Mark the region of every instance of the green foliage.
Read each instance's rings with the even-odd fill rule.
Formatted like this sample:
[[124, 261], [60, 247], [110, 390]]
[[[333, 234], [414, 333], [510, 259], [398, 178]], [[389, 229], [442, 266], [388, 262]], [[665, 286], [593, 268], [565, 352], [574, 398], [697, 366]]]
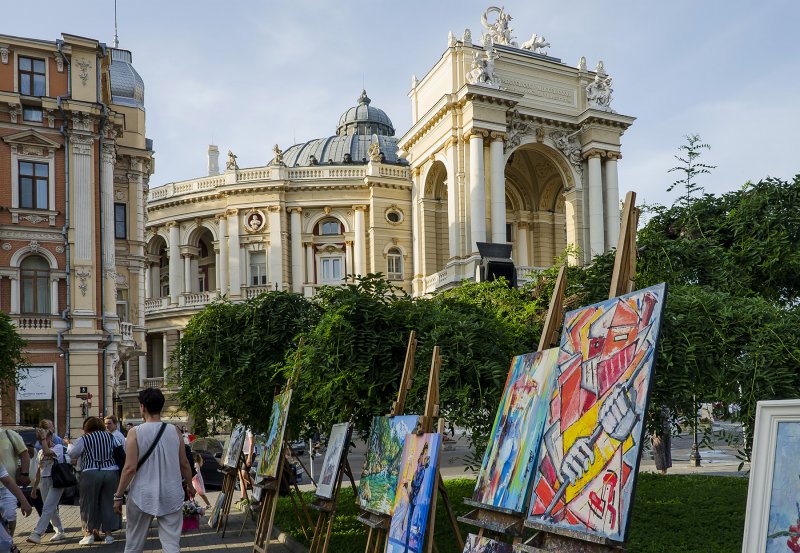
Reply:
[[0, 393], [4, 393], [18, 384], [18, 372], [20, 368], [24, 368], [26, 361], [23, 351], [26, 345], [26, 343], [18, 334], [15, 326], [8, 315], [4, 312], [0, 311]]
[[676, 180], [666, 189], [671, 192], [675, 187], [680, 186], [684, 188], [686, 194], [680, 200], [686, 208], [692, 203], [692, 194], [702, 192], [703, 188], [696, 183], [696, 177], [701, 174], [707, 174], [717, 166], [701, 163], [697, 160], [702, 155], [702, 150], [706, 150], [710, 149], [710, 145], [701, 142], [700, 136], [697, 134], [686, 135], [686, 143], [678, 148], [684, 153], [674, 156], [680, 163], [679, 165], [669, 169], [669, 172], [678, 172], [683, 174], [683, 178]]

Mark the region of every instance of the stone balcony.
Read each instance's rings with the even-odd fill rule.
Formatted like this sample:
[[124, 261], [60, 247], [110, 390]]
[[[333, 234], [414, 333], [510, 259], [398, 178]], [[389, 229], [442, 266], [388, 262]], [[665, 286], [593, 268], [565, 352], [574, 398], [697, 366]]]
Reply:
[[53, 335], [61, 331], [67, 330], [68, 324], [59, 315], [39, 314], [20, 314], [11, 316], [12, 321], [19, 330], [19, 333], [23, 335]]

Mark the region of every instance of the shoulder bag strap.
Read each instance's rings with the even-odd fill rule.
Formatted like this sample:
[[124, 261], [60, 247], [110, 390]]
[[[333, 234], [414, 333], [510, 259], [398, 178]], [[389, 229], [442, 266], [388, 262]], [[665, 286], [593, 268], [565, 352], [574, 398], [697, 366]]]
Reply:
[[162, 436], [167, 425], [168, 424], [163, 422], [153, 442], [143, 456], [139, 460], [137, 466], [137, 471], [143, 465], [152, 453], [159, 441]]

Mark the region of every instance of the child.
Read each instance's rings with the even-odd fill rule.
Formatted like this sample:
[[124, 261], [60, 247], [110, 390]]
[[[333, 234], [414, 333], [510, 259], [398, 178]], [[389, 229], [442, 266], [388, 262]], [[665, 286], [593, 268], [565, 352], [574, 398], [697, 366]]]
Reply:
[[197, 495], [202, 498], [205, 503], [206, 507], [210, 507], [210, 502], [207, 497], [201, 472], [201, 468], [203, 465], [203, 459], [200, 453], [196, 452], [193, 454], [196, 473], [192, 480], [192, 482]]
[[38, 467], [32, 487], [31, 495], [34, 499], [41, 492], [43, 503], [40, 519], [33, 532], [28, 536], [27, 541], [37, 544], [41, 542], [41, 538], [50, 523], [56, 531], [49, 542], [57, 542], [62, 541], [66, 538], [61, 520], [58, 513], [58, 507], [64, 488], [54, 488], [51, 473], [53, 465], [58, 462], [65, 462], [63, 446], [54, 444], [53, 432], [49, 429], [38, 428], [35, 433], [42, 446], [41, 450], [37, 453]]

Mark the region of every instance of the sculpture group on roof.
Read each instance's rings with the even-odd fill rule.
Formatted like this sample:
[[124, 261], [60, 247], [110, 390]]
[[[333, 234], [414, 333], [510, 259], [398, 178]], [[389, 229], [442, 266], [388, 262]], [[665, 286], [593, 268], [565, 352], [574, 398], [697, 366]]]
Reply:
[[612, 99], [613, 90], [611, 77], [605, 72], [603, 62], [599, 61], [596, 68], [595, 80], [586, 87], [587, 102], [589, 108], [603, 111], [614, 112], [610, 107]]
[[[482, 35], [482, 42], [485, 48], [489, 48], [497, 44], [527, 50], [536, 53], [550, 46], [544, 36], [540, 36], [535, 33], [531, 36], [531, 39], [525, 42], [520, 46], [516, 41], [512, 34], [513, 30], [510, 26], [510, 22], [512, 18], [511, 14], [506, 13], [504, 7], [491, 6], [485, 11], [481, 18], [482, 25], [487, 30]], [[489, 14], [496, 13], [498, 17], [492, 22], [489, 21]]]

